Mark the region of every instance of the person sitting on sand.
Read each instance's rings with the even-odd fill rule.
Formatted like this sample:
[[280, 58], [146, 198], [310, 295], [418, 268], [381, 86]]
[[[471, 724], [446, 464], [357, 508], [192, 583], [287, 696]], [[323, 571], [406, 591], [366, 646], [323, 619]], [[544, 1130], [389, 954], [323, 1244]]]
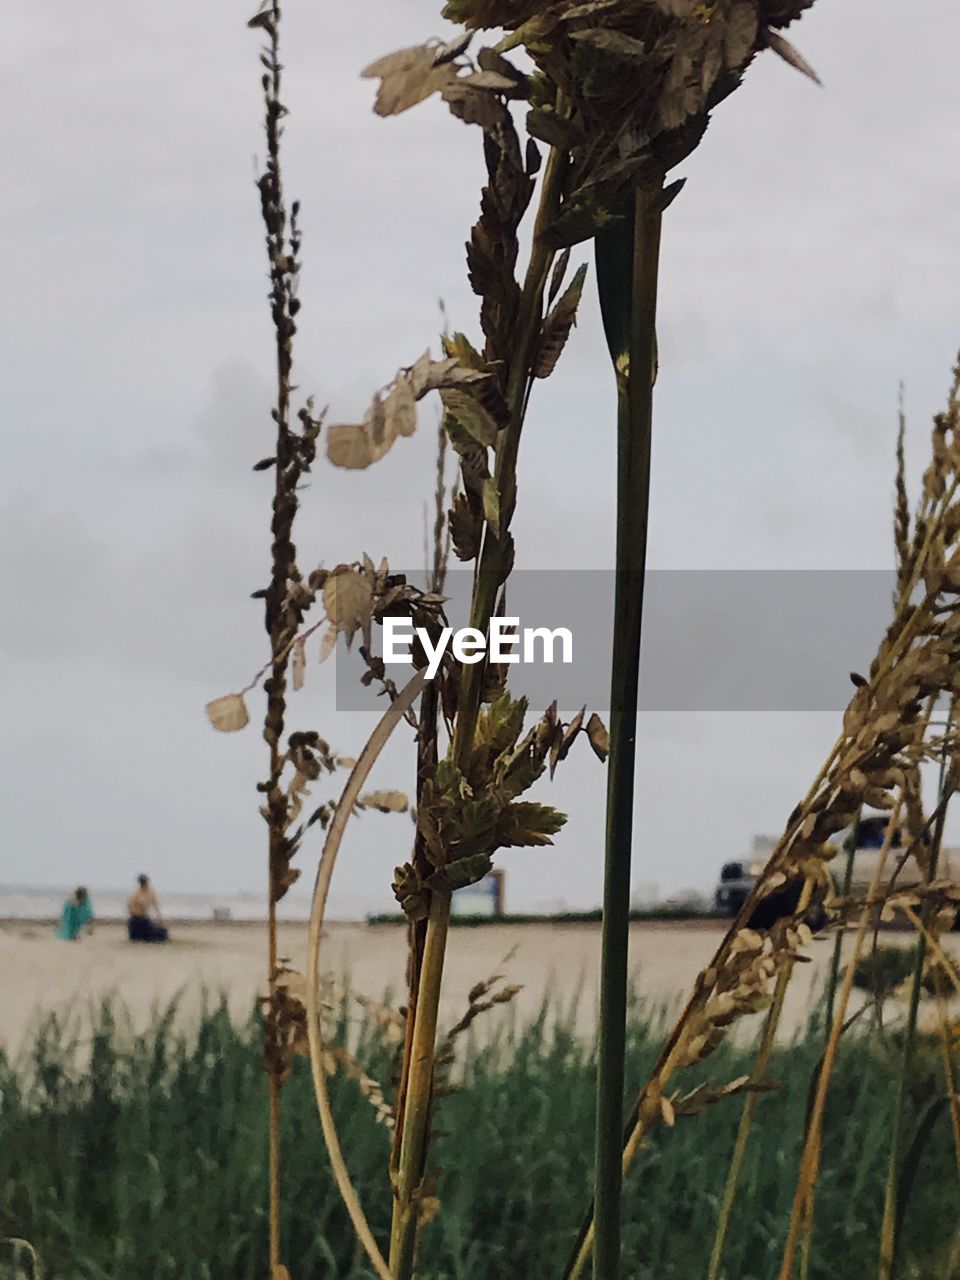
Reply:
[[168, 931], [162, 922], [158, 901], [147, 875], [141, 874], [138, 878], [138, 886], [131, 895], [128, 904], [128, 936], [131, 941], [156, 942], [165, 942], [168, 938]]
[[63, 907], [61, 921], [57, 931], [57, 938], [74, 941], [79, 939], [85, 929], [92, 933], [93, 908], [87, 889], [80, 885], [67, 899]]

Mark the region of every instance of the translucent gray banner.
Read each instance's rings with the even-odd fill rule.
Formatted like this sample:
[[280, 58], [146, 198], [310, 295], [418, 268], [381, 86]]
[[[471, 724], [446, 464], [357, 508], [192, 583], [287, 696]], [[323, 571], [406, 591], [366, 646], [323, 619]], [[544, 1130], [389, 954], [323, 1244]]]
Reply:
[[[885, 571], [649, 571], [646, 576], [639, 702], [642, 711], [841, 711], [852, 695], [850, 671], [866, 672], [892, 616], [894, 573]], [[554, 643], [555, 661], [511, 664], [508, 685], [515, 695], [523, 694], [539, 710], [556, 699], [564, 711], [586, 706], [601, 713], [610, 709], [610, 664], [614, 583], [613, 571], [518, 571], [510, 575], [506, 605], [497, 613], [518, 618], [520, 628], [567, 628], [572, 638], [572, 662], [560, 663], [560, 643]], [[377, 684], [365, 689], [359, 681], [365, 667], [356, 649], [347, 652], [341, 639], [335, 654], [338, 710], [369, 710], [377, 704]], [[467, 627], [473, 573], [456, 567], [449, 572], [444, 591], [448, 621], [453, 628]], [[413, 673], [412, 664], [388, 665], [387, 673], [399, 686]], [[383, 655], [382, 628], [374, 626], [374, 652]], [[406, 575], [411, 583], [422, 585], [422, 572]]]

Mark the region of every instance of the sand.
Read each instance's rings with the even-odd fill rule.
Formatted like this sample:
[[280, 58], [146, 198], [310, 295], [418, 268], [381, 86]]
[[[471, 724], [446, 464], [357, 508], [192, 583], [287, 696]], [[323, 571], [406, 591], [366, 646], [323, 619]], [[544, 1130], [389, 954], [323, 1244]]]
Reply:
[[[122, 924], [99, 923], [93, 935], [73, 944], [55, 939], [52, 926], [9, 921], [0, 925], [0, 1046], [15, 1056], [45, 1013], [56, 1012], [71, 1016], [81, 1037], [92, 1008], [105, 996], [115, 996], [128, 1010], [135, 1029], [147, 1026], [154, 1009], [178, 998], [181, 1025], [195, 1021], [205, 996], [225, 995], [236, 1018], [246, 1018], [261, 987], [267, 934], [263, 924], [177, 924], [167, 945], [129, 944]], [[521, 1020], [535, 1013], [546, 991], [567, 1004], [580, 996], [576, 1016], [579, 1033], [589, 1037], [594, 1027], [599, 943], [599, 926], [544, 924], [455, 929], [451, 931], [441, 1019], [449, 1025], [466, 1007], [468, 991], [477, 980], [498, 972], [524, 986], [514, 1005]], [[647, 923], [634, 925], [631, 934], [631, 973], [640, 991], [658, 1003], [678, 1004], [712, 954], [723, 933], [719, 922]], [[330, 925], [322, 946], [321, 967], [348, 978], [353, 989], [378, 999], [402, 991], [406, 936], [402, 926], [356, 924]], [[833, 943], [820, 941], [812, 947], [813, 962], [798, 966], [788, 992], [781, 1032], [789, 1036], [803, 1023], [815, 990], [824, 982]], [[305, 967], [306, 927], [289, 923], [280, 927], [281, 952], [299, 970]], [[910, 933], [884, 933], [883, 942], [911, 943]], [[960, 935], [952, 935], [946, 944], [953, 955], [960, 955]]]

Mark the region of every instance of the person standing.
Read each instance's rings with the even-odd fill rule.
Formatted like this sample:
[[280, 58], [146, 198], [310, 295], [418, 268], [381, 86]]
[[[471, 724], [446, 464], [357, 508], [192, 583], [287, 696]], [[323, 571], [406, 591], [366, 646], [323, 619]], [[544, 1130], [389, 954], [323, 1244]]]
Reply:
[[168, 931], [162, 920], [157, 897], [148, 876], [141, 874], [138, 878], [137, 887], [131, 895], [128, 902], [128, 936], [130, 941], [157, 942], [164, 942], [168, 940]]
[[63, 905], [60, 925], [57, 930], [57, 938], [74, 941], [79, 940], [84, 930], [92, 932], [93, 909], [88, 890], [83, 886], [78, 886]]

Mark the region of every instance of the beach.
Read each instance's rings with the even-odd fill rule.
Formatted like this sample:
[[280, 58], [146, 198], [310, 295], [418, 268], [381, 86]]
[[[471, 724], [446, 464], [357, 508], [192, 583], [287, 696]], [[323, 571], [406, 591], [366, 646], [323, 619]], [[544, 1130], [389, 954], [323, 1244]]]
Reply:
[[[207, 1001], [225, 997], [236, 1020], [247, 1018], [263, 985], [267, 933], [264, 923], [175, 923], [167, 945], [129, 944], [121, 922], [98, 923], [93, 934], [74, 944], [56, 939], [52, 924], [15, 921], [0, 923], [0, 963], [4, 977], [0, 997], [0, 1045], [14, 1057], [43, 1018], [52, 1013], [68, 1018], [81, 1039], [93, 1009], [106, 997], [128, 1012], [132, 1030], [146, 1029], [154, 1012], [177, 1000], [177, 1022], [187, 1031]], [[474, 983], [498, 973], [521, 987], [512, 1011], [521, 1023], [536, 1014], [546, 994], [556, 1007], [572, 1009], [578, 1033], [590, 1037], [594, 1024], [599, 948], [599, 926], [544, 923], [455, 928], [451, 931], [440, 1020], [449, 1026], [461, 1016]], [[679, 1004], [716, 948], [723, 931], [719, 920], [635, 923], [630, 932], [631, 978], [640, 994], [656, 1006]], [[321, 968], [360, 994], [402, 1005], [406, 939], [404, 927], [391, 924], [339, 923], [328, 926], [321, 945]], [[833, 942], [816, 940], [811, 948], [812, 962], [799, 965], [788, 989], [781, 1034], [788, 1036], [800, 1027], [828, 971]], [[287, 922], [280, 927], [280, 953], [294, 969], [306, 969], [307, 925]], [[884, 931], [882, 943], [911, 944], [911, 934]], [[951, 935], [945, 943], [953, 955], [960, 955], [960, 935]]]

